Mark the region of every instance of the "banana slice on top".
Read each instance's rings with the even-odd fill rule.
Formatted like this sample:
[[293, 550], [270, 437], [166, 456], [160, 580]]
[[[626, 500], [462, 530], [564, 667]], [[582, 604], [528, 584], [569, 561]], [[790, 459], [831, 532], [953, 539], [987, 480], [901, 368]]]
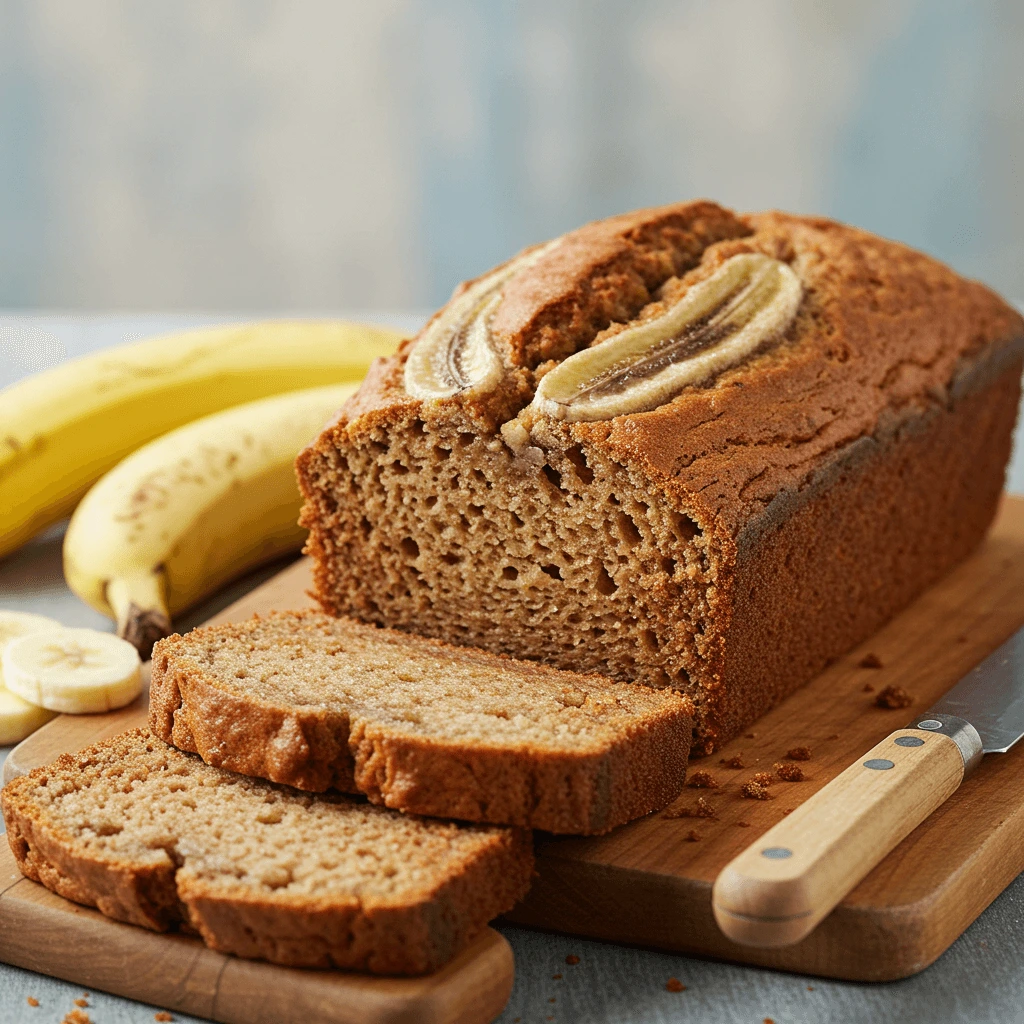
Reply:
[[[0, 746], [12, 745], [19, 742], [54, 717], [56, 713], [32, 704], [12, 692], [4, 686], [2, 672], [0, 672]], [[0, 610], [0, 653], [9, 641], [34, 632], [63, 627], [55, 620], [38, 614], [4, 610]]]
[[28, 701], [50, 710], [66, 713], [93, 713], [110, 711], [130, 703], [142, 691], [141, 660], [137, 651], [130, 643], [113, 635], [89, 629], [60, 628], [28, 634], [7, 644], [2, 653], [2, 670], [7, 689]]

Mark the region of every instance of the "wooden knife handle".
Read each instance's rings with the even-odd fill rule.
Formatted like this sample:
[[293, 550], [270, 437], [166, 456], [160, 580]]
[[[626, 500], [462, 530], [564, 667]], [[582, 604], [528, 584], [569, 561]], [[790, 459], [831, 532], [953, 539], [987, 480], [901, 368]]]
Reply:
[[790, 945], [806, 937], [845, 896], [890, 851], [959, 787], [968, 766], [981, 757], [980, 738], [975, 757], [968, 757], [955, 726], [965, 726], [976, 739], [974, 728], [955, 718], [952, 730], [943, 715], [943, 732], [930, 731], [941, 724], [922, 717], [925, 724], [892, 733], [733, 860], [719, 874], [712, 892], [713, 911], [720, 929], [731, 940], [742, 945], [769, 948]]

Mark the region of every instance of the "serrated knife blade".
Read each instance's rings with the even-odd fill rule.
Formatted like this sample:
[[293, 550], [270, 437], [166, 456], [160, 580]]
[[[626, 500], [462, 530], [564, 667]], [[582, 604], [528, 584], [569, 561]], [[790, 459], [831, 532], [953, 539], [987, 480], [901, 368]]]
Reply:
[[970, 723], [978, 731], [984, 753], [1007, 753], [1024, 735], [1024, 626], [968, 673], [931, 708], [921, 718], [929, 718], [940, 715], [954, 716]]

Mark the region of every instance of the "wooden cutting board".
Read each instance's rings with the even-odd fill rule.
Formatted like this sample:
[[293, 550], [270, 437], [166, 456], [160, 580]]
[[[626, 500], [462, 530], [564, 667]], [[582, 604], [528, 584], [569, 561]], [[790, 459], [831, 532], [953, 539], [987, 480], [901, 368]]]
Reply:
[[[691, 763], [691, 772], [705, 768], [720, 783], [716, 789], [687, 788], [669, 811], [693, 808], [701, 796], [714, 808], [715, 819], [655, 814], [598, 839], [537, 837], [539, 874], [527, 899], [508, 918], [514, 922], [584, 936], [838, 978], [879, 981], [912, 975], [932, 963], [1024, 867], [1024, 744], [1007, 755], [991, 755], [951, 799], [892, 852], [805, 941], [784, 950], [759, 951], [731, 944], [718, 930], [711, 913], [711, 886], [719, 870], [737, 853], [918, 710], [923, 710], [1024, 623], [1024, 499], [1006, 498], [990, 535], [979, 551], [871, 639], [841, 659], [714, 756]], [[18, 773], [142, 720], [142, 710], [92, 718], [57, 718], [14, 751], [8, 759], [7, 773]], [[307, 605], [308, 567], [300, 562], [217, 617], [230, 619], [256, 611]], [[807, 781], [774, 784], [769, 801], [744, 800], [739, 790], [755, 771], [768, 769], [794, 747], [809, 746], [812, 760], [800, 763]], [[888, 685], [900, 685], [915, 698], [912, 708], [887, 711], [874, 705], [877, 694]], [[745, 767], [736, 770], [721, 763], [738, 755]], [[861, 667], [869, 653], [882, 663], [882, 668]]]
[[[344, 972], [295, 969], [235, 958], [210, 950], [197, 938], [175, 933], [156, 933], [105, 918], [97, 911], [71, 903], [21, 875], [6, 842], [0, 837], [0, 961], [165, 1008], [228, 1024], [485, 1024], [500, 1014], [511, 993], [514, 974], [513, 954], [506, 940], [492, 929], [440, 971], [421, 978], [390, 978]], [[111, 714], [57, 717], [12, 751], [4, 766], [4, 782], [54, 758], [146, 723], [146, 693], [131, 706]], [[209, 621], [237, 621], [274, 608], [298, 607], [306, 603], [307, 566], [299, 562]]]

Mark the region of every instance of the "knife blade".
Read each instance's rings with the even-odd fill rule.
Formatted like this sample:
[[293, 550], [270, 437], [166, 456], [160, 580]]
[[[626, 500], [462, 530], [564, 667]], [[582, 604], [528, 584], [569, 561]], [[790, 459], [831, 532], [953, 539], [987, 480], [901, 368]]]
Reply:
[[979, 734], [983, 753], [1007, 753], [1024, 735], [1024, 626], [967, 674], [922, 717], [953, 716], [969, 722]]
[[719, 873], [712, 890], [713, 915], [724, 934], [738, 944], [768, 948], [789, 945], [804, 939], [877, 863], [957, 789], [965, 777], [979, 765], [985, 754], [1007, 753], [1024, 735], [1024, 631], [1024, 626], [968, 673], [933, 706], [882, 741], [736, 857]]

